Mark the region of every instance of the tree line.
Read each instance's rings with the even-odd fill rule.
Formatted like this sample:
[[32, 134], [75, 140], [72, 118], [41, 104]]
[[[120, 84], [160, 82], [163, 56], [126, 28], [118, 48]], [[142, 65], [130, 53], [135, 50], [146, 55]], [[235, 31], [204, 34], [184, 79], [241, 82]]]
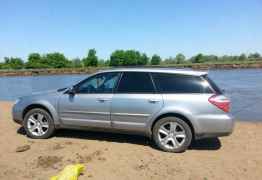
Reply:
[[146, 53], [142, 53], [138, 51], [134, 50], [117, 50], [113, 52], [108, 60], [99, 59], [97, 55], [95, 49], [90, 49], [85, 57], [81, 58], [77, 58], [71, 59], [67, 58], [64, 54], [57, 52], [44, 54], [34, 53], [29, 54], [27, 60], [25, 61], [20, 58], [16, 57], [5, 57], [3, 62], [0, 65], [0, 69], [32, 69], [55, 68], [82, 68], [86, 67], [109, 66], [133, 66], [156, 65], [164, 65], [197, 63], [210, 63], [240, 61], [245, 61], [261, 59], [261, 55], [258, 53], [252, 53], [248, 55], [244, 54], [233, 56], [226, 55], [222, 56], [210, 55], [205, 55], [200, 53], [192, 57], [187, 59], [181, 52], [174, 57], [170, 57], [163, 60], [159, 55], [155, 54], [150, 58]]

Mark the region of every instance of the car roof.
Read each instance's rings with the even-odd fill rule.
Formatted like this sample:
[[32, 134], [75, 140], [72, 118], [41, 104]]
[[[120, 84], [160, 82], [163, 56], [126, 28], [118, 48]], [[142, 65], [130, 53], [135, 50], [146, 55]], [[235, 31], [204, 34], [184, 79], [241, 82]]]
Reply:
[[197, 71], [190, 69], [185, 69], [167, 68], [116, 68], [112, 69], [99, 71], [99, 73], [104, 72], [147, 72], [164, 73], [180, 74], [185, 75], [200, 76], [208, 74], [206, 71]]

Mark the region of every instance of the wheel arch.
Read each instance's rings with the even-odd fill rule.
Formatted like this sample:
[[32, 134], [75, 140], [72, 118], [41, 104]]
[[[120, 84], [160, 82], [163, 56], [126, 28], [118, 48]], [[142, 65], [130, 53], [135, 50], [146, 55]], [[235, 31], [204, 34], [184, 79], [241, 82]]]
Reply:
[[22, 116], [23, 120], [25, 116], [30, 110], [35, 109], [37, 108], [42, 109], [48, 112], [53, 119], [53, 116], [49, 109], [45, 106], [41, 104], [32, 104], [28, 106], [23, 110]]
[[31, 110], [37, 108], [43, 109], [49, 113], [53, 120], [55, 124], [59, 124], [58, 119], [58, 115], [55, 109], [51, 104], [47, 103], [46, 103], [37, 102], [33, 103], [25, 107], [22, 114], [22, 116], [23, 120], [26, 114], [27, 113]]
[[169, 113], [165, 113], [160, 115], [156, 118], [155, 119], [152, 123], [150, 129], [151, 134], [152, 134], [154, 125], [155, 125], [157, 121], [163, 118], [168, 117], [176, 117], [182, 120], [189, 125], [190, 128], [192, 132], [192, 137], [195, 138], [195, 129], [193, 123], [184, 115], [180, 113], [179, 113], [167, 112]]

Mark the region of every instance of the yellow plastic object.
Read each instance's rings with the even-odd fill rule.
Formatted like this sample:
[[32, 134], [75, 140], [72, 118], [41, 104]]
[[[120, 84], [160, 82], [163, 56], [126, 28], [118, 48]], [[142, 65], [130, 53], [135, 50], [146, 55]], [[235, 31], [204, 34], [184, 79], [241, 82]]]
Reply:
[[73, 165], [69, 165], [67, 166], [56, 176], [51, 177], [50, 180], [77, 180], [79, 176], [84, 170], [85, 169], [84, 165], [80, 164], [77, 164]]

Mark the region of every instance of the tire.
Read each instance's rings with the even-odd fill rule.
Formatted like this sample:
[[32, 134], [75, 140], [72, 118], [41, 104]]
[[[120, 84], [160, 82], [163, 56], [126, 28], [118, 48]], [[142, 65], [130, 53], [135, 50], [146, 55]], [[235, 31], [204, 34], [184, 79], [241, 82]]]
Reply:
[[164, 151], [178, 153], [183, 152], [190, 146], [192, 139], [192, 133], [191, 129], [187, 123], [181, 119], [180, 119], [176, 117], [167, 117], [161, 119], [157, 121], [153, 128], [153, 139], [158, 148], [159, 148]]
[[[35, 139], [46, 139], [50, 137], [54, 133], [55, 129], [54, 122], [51, 116], [46, 110], [39, 108], [35, 108], [26, 113], [25, 118], [24, 116], [23, 126], [25, 130], [28, 137]], [[42, 116], [42, 121], [41, 119]]]

